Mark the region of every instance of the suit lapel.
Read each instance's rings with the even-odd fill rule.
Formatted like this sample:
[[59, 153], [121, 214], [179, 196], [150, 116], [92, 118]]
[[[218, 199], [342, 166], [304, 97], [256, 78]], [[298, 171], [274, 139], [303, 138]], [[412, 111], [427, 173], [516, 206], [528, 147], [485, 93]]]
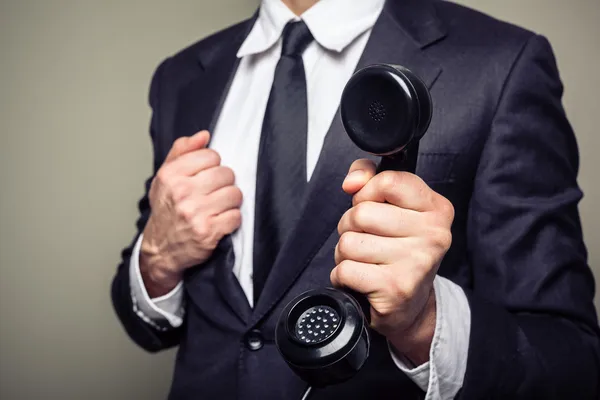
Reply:
[[[237, 68], [239, 64], [239, 60], [236, 55], [238, 50], [255, 22], [257, 13], [251, 19], [221, 34], [230, 37], [219, 37], [213, 44], [209, 40], [198, 54], [198, 60], [203, 71], [182, 90], [179, 99], [178, 114], [176, 118], [177, 127], [176, 132], [178, 136], [189, 136], [201, 130], [206, 129], [213, 132]], [[230, 236], [226, 236], [221, 241], [209, 261], [214, 269], [214, 279], [215, 285], [223, 299], [242, 322], [246, 323], [251, 315], [251, 308], [243, 290], [232, 270], [234, 259], [234, 254]], [[195, 286], [201, 282], [194, 280], [194, 271], [191, 272], [187, 281], [190, 295], [193, 299]], [[230, 45], [223, 46], [223, 42]]]
[[254, 17], [213, 37], [207, 39], [197, 54], [197, 59], [201, 71], [181, 90], [178, 100], [177, 114], [175, 119], [177, 136], [190, 136], [201, 130], [206, 129], [212, 133], [215, 127], [230, 86], [240, 61], [236, 55], [241, 45], [255, 22], [257, 13]]
[[[351, 197], [342, 191], [341, 186], [349, 167], [354, 160], [361, 158], [368, 158], [377, 162], [378, 158], [357, 148], [348, 137], [343, 127], [339, 109], [325, 138], [318, 163], [307, 188], [308, 192], [304, 206], [300, 211], [301, 215], [300, 221], [284, 244], [269, 277], [252, 316], [252, 323], [258, 322], [285, 294], [334, 231], [342, 215], [351, 205]], [[371, 64], [382, 63], [402, 65], [410, 69], [422, 78], [428, 86], [432, 85], [441, 71], [440, 67], [423, 54], [424, 47], [440, 39], [444, 34], [426, 0], [403, 0], [401, 1], [388, 1], [372, 31], [371, 35], [357, 66], [357, 70]], [[333, 270], [334, 264], [333, 258], [330, 264]]]

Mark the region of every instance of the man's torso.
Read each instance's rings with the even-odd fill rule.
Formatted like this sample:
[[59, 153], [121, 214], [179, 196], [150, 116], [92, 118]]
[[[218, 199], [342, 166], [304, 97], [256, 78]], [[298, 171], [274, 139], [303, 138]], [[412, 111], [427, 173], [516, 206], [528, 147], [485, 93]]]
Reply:
[[[289, 369], [278, 354], [274, 341], [275, 324], [282, 308], [293, 298], [304, 291], [329, 284], [329, 275], [333, 266], [333, 251], [338, 239], [336, 227], [340, 217], [350, 205], [350, 197], [340, 192], [341, 184], [351, 162], [358, 158], [371, 157], [355, 147], [347, 138], [337, 113], [326, 137], [309, 185], [306, 206], [300, 212], [302, 221], [284, 246], [258, 303], [251, 308], [239, 283], [231, 271], [223, 268], [225, 258], [232, 256], [230, 246], [221, 245], [207, 264], [188, 273], [185, 280], [187, 303], [185, 330], [178, 355], [171, 396], [175, 398], [299, 398], [304, 385]], [[531, 34], [451, 4], [435, 2], [435, 10], [413, 1], [389, 2], [375, 26], [358, 66], [379, 63], [402, 64], [421, 77], [430, 88], [434, 104], [433, 118], [429, 130], [421, 142], [416, 173], [431, 187], [453, 202], [456, 213], [453, 228], [453, 244], [438, 272], [466, 289], [472, 286], [468, 241], [468, 210], [481, 150], [486, 140], [503, 85], [509, 74], [511, 66]], [[159, 159], [164, 157], [177, 137], [192, 134], [201, 129], [214, 128], [237, 64], [235, 54], [252, 24], [250, 20], [223, 31], [189, 48], [168, 60], [161, 68], [160, 98], [157, 110], [160, 130], [154, 139]], [[408, 398], [419, 397], [420, 391], [392, 364], [384, 338], [375, 334], [370, 359], [355, 379], [339, 386], [315, 391], [313, 398], [397, 398], [400, 392]], [[250, 335], [258, 335], [263, 345], [255, 351], [246, 342]]]

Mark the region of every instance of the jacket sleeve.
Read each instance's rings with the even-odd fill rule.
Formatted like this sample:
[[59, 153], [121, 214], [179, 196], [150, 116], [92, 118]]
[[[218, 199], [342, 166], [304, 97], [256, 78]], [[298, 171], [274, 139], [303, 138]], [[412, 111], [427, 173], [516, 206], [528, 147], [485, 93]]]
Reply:
[[547, 40], [540, 36], [533, 36], [523, 48], [505, 84], [478, 167], [469, 213], [468, 228], [469, 257], [473, 270], [473, 288], [466, 291], [472, 318], [470, 341], [466, 373], [460, 399], [502, 398], [521, 399], [597, 399], [599, 394], [600, 360], [599, 328], [593, 304], [594, 280], [588, 265], [578, 211], [578, 203], [582, 196], [577, 181], [579, 158], [575, 138], [561, 103], [563, 89], [552, 50]]
[[154, 74], [150, 88], [149, 101], [152, 111], [150, 130], [154, 153], [153, 174], [145, 183], [145, 194], [138, 203], [139, 215], [136, 223], [137, 233], [129, 246], [122, 251], [120, 263], [112, 283], [111, 297], [114, 309], [126, 332], [134, 342], [144, 349], [150, 352], [155, 352], [178, 345], [183, 326], [161, 330], [144, 321], [136, 312], [131, 293], [129, 270], [131, 256], [138, 237], [143, 231], [150, 214], [150, 207], [148, 194], [153, 177], [162, 163], [162, 161], [158, 147], [158, 141], [160, 125], [160, 106], [159, 102], [160, 96], [161, 77], [168, 59], [159, 66]]

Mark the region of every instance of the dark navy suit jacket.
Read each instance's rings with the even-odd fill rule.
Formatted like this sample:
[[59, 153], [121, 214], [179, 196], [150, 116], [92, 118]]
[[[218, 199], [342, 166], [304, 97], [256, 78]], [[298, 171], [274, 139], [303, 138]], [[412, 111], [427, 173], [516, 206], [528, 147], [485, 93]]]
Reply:
[[[562, 87], [551, 47], [545, 38], [448, 2], [429, 0], [397, 0], [388, 2], [373, 31], [358, 67], [374, 63], [400, 64], [416, 72], [429, 85], [435, 106], [431, 126], [421, 143], [417, 172], [432, 188], [449, 199], [454, 205], [453, 243], [438, 272], [465, 289], [472, 315], [467, 371], [459, 399], [503, 398], [581, 399], [598, 397], [600, 369], [599, 329], [593, 304], [594, 282], [587, 261], [577, 207], [582, 194], [577, 184], [578, 148], [561, 103]], [[337, 114], [327, 135], [318, 164], [309, 184], [308, 200], [300, 212], [302, 217], [277, 260], [258, 304], [253, 310], [224, 258], [233, 256], [228, 245], [221, 245], [207, 263], [190, 270], [185, 277], [186, 313], [183, 327], [159, 333], [133, 312], [128, 273], [132, 245], [125, 250], [111, 289], [114, 307], [128, 334], [138, 345], [152, 352], [179, 345], [170, 397], [176, 399], [299, 399], [305, 386], [279, 356], [273, 338], [277, 316], [290, 299], [308, 289], [328, 285], [337, 235], [336, 225], [352, 199], [341, 191], [341, 183], [352, 161], [367, 156], [348, 140]], [[160, 167], [175, 138], [213, 127], [237, 64], [236, 53], [254, 22], [252, 18], [202, 40], [161, 63], [153, 79], [149, 98], [153, 112], [151, 127], [155, 171]], [[314, 399], [418, 399], [425, 395], [393, 365], [384, 338], [374, 334], [371, 356], [360, 374], [346, 383], [312, 393]], [[247, 333], [258, 329], [266, 345], [254, 352], [246, 344]], [[146, 195], [139, 203], [138, 231], [143, 229], [151, 209]]]

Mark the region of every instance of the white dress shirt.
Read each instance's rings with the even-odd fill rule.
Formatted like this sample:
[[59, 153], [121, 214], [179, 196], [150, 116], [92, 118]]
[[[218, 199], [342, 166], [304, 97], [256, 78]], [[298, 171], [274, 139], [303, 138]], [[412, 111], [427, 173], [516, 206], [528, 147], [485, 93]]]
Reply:
[[[375, 23], [383, 8], [385, 0], [321, 0], [299, 17], [294, 14], [279, 0], [263, 0], [256, 23], [236, 55], [241, 59], [209, 145], [221, 155], [222, 163], [234, 171], [237, 185], [243, 193], [244, 200], [241, 207], [242, 221], [241, 227], [231, 235], [235, 259], [233, 271], [252, 306], [253, 300], [253, 242], [256, 175], [258, 154], [263, 118], [281, 49], [281, 35], [284, 27], [289, 21], [303, 19], [315, 39], [303, 53], [307, 82], [308, 110], [307, 160], [307, 175], [309, 179], [316, 165], [325, 136], [328, 131], [338, 107], [344, 86], [354, 72]], [[397, 366], [427, 394], [426, 399], [449, 399], [454, 397], [462, 385], [466, 366], [470, 327], [470, 310], [464, 293], [460, 287], [448, 280], [439, 276], [433, 281], [437, 304], [436, 328], [430, 354], [430, 361], [417, 367], [412, 366], [390, 348], [391, 355]], [[139, 268], [139, 252], [142, 239], [140, 234], [131, 258], [130, 279], [135, 311], [144, 321], [162, 331], [180, 326], [185, 311], [181, 282], [173, 291], [159, 298], [150, 299], [144, 287]]]

